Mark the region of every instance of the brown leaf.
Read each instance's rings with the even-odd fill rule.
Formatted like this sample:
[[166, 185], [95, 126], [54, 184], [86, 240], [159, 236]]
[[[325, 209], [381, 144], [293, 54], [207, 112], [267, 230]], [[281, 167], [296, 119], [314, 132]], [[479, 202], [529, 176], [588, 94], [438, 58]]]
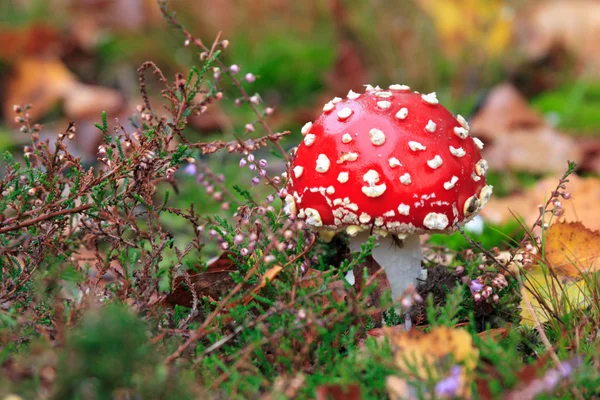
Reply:
[[554, 224], [548, 229], [545, 246], [545, 256], [549, 266], [562, 274], [572, 276], [577, 276], [583, 273], [594, 272], [600, 270], [600, 232], [587, 229], [580, 221], [573, 223], [558, 223]]
[[317, 400], [360, 400], [361, 396], [360, 385], [355, 384], [344, 386], [333, 384], [327, 385], [322, 385], [316, 388], [316, 396]]
[[505, 328], [504, 327], [500, 328], [493, 328], [479, 333], [478, 336], [482, 338], [486, 338], [490, 335], [493, 340], [498, 341], [502, 340], [507, 337], [510, 332], [510, 327]]
[[122, 94], [113, 89], [97, 86], [77, 83], [63, 95], [64, 103], [64, 113], [70, 119], [78, 120], [85, 119], [97, 119], [102, 111], [106, 111], [108, 115], [114, 115], [125, 106], [125, 100]]
[[283, 267], [279, 265], [275, 265], [265, 272], [260, 281], [259, 284], [252, 289], [252, 292], [246, 295], [242, 301], [244, 304], [248, 304], [261, 289], [265, 287], [267, 283], [273, 280], [281, 271]]
[[493, 142], [484, 148], [483, 156], [488, 162], [490, 169], [495, 170], [509, 170], [524, 171], [535, 173], [561, 172], [568, 160], [578, 163], [583, 159], [583, 152], [574, 139], [559, 133], [547, 126], [538, 126], [527, 130], [523, 129], [516, 129], [496, 137]]
[[[233, 279], [230, 277], [230, 273], [237, 270], [234, 264], [229, 257], [232, 253], [226, 252], [208, 262], [206, 270], [201, 272], [190, 274], [190, 279], [196, 293], [199, 297], [208, 297], [213, 299], [217, 299], [224, 293], [231, 289], [234, 285]], [[171, 305], [179, 305], [187, 307], [191, 307], [193, 303], [193, 295], [182, 276], [174, 277], [173, 290], [166, 298], [166, 302]]]
[[8, 121], [13, 114], [12, 107], [16, 104], [35, 104], [34, 108], [29, 112], [33, 120], [37, 120], [55, 106], [76, 83], [76, 77], [59, 59], [55, 58], [46, 59], [37, 57], [30, 57], [19, 60], [16, 64], [8, 81], [4, 97], [4, 115]]
[[459, 393], [461, 398], [470, 398], [470, 382], [473, 378], [472, 373], [476, 367], [479, 356], [478, 350], [474, 347], [471, 335], [464, 329], [454, 329], [442, 326], [432, 327], [428, 334], [414, 329], [407, 332], [389, 329], [383, 329], [389, 339], [398, 369], [406, 374], [415, 375], [422, 380], [437, 379], [446, 374], [450, 367], [448, 361], [461, 364], [463, 368], [461, 373]]
[[50, 55], [57, 54], [60, 50], [61, 44], [61, 40], [59, 32], [56, 27], [37, 22], [22, 29], [15, 29], [6, 27], [0, 28], [0, 58], [10, 62], [24, 56], [29, 57], [36, 57], [42, 55]]
[[534, 128], [541, 127], [545, 125], [543, 118], [528, 105], [527, 101], [519, 91], [512, 85], [508, 83], [502, 83], [492, 88], [488, 94], [482, 107], [472, 119], [470, 123], [471, 131], [473, 135], [487, 140], [491, 140], [510, 133], [517, 129], [526, 131]]
[[547, 56], [557, 48], [561, 48], [574, 57], [577, 62], [579, 71], [589, 75], [598, 76], [600, 72], [600, 54], [599, 50], [600, 36], [600, 2], [593, 0], [561, 0], [557, 1], [547, 1], [537, 3], [520, 17], [518, 36], [520, 45], [530, 59], [537, 60]]
[[[555, 176], [543, 179], [526, 191], [503, 198], [492, 197], [487, 205], [482, 209], [481, 214], [483, 218], [496, 224], [501, 224], [515, 220], [511, 212], [518, 216], [522, 216], [528, 226], [532, 226], [539, 214], [537, 206], [545, 202], [557, 185], [559, 177]], [[584, 221], [590, 230], [600, 230], [600, 179], [591, 177], [581, 178], [572, 174], [567, 185], [567, 190], [573, 197], [569, 200], [561, 199], [564, 215], [559, 220], [569, 222]]]
[[33, 120], [37, 120], [62, 101], [64, 102], [64, 111], [66, 116], [71, 119], [97, 118], [103, 110], [110, 114], [114, 114], [125, 105], [124, 97], [117, 90], [96, 86], [86, 85], [78, 82], [77, 77], [57, 58], [50, 58], [30, 57], [21, 59], [16, 63], [6, 89], [4, 114], [10, 121], [13, 114], [12, 107], [16, 104], [33, 104], [34, 106], [29, 112]]

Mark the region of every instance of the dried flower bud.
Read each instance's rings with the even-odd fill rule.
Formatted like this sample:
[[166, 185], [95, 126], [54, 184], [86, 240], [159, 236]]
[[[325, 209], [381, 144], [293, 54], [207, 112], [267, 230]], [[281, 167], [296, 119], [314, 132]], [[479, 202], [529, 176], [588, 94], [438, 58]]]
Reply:
[[224, 48], [222, 49], [226, 49], [229, 45], [229, 41], [227, 40], [222, 40], [221, 42], [221, 46]]
[[22, 112], [22, 108], [18, 105], [14, 105], [13, 108], [13, 112], [17, 113], [21, 113]]

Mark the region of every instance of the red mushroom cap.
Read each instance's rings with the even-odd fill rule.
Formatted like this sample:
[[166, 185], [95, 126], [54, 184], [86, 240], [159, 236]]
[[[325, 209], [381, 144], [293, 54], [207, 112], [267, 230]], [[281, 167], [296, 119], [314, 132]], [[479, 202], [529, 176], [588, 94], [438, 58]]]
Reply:
[[350, 91], [345, 99], [335, 98], [324, 106], [322, 115], [313, 123], [307, 123], [302, 129], [303, 139], [288, 170], [288, 181], [285, 211], [302, 219], [312, 227], [333, 230], [346, 229], [351, 235], [368, 228], [383, 235], [387, 232], [405, 234], [453, 231], [456, 227], [472, 218], [488, 200], [493, 188], [485, 183], [487, 164], [480, 156], [481, 141], [469, 136], [467, 122], [460, 115], [456, 118], [438, 102], [435, 93], [423, 95], [412, 91], [405, 85], [391, 85], [387, 91], [367, 85], [366, 93], [360, 94]]

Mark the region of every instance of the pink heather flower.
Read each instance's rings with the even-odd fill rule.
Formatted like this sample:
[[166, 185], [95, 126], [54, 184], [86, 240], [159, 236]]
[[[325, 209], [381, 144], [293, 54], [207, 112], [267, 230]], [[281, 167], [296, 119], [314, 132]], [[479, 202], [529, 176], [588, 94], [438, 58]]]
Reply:
[[268, 163], [267, 160], [263, 159], [260, 159], [259, 161], [259, 165], [262, 169], [263, 168], [267, 167]]
[[234, 243], [237, 245], [241, 244], [244, 240], [244, 235], [240, 234], [237, 234], [234, 238]]
[[254, 132], [255, 130], [254, 125], [250, 123], [247, 123], [245, 126], [245, 130], [248, 132]]
[[238, 73], [240, 69], [238, 65], [234, 64], [233, 64], [229, 67], [229, 71], [233, 74], [237, 74]]
[[254, 162], [255, 158], [253, 154], [249, 154], [248, 157], [247, 156], [249, 162]]
[[250, 166], [249, 164], [249, 169], [252, 171], [256, 171], [257, 168], [256, 165], [252, 164]]
[[247, 160], [244, 158], [242, 158], [239, 163], [239, 166], [243, 168], [247, 164]]
[[250, 83], [253, 83], [256, 79], [256, 77], [251, 73], [247, 73], [245, 76], [245, 80]]
[[260, 102], [260, 97], [256, 94], [250, 97], [250, 102], [253, 104], [259, 104]]
[[240, 255], [245, 256], [247, 256], [249, 254], [249, 250], [246, 248], [242, 248], [240, 251]]
[[254, 185], [254, 186], [259, 184], [260, 182], [259, 176], [258, 178], [257, 176], [255, 177], [251, 180], [252, 185]]
[[266, 199], [267, 203], [271, 203], [273, 202], [275, 198], [274, 195], [270, 194], [271, 195], [268, 195]]
[[268, 116], [272, 115], [274, 111], [275, 110], [271, 107], [267, 107], [265, 110], [265, 114]]

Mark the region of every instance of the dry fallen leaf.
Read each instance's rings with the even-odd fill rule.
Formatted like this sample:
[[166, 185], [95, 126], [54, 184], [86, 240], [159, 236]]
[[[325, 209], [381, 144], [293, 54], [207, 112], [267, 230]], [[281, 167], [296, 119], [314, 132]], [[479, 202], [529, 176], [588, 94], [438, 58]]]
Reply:
[[470, 130], [473, 135], [489, 140], [493, 139], [506, 134], [510, 134], [514, 129], [528, 130], [546, 125], [544, 119], [534, 110], [530, 107], [525, 98], [511, 83], [503, 83], [493, 87], [488, 93], [482, 106], [470, 122]]
[[[237, 270], [230, 258], [231, 253], [225, 252], [218, 257], [214, 258], [208, 262], [206, 270], [198, 273], [190, 273], [189, 277], [196, 293], [200, 297], [206, 296], [215, 300], [219, 298], [234, 286], [234, 282], [230, 275]], [[191, 307], [193, 303], [193, 296], [183, 276], [178, 276], [174, 279], [172, 292], [166, 296], [166, 303], [173, 305], [179, 305], [187, 307]]]
[[598, 49], [600, 41], [600, 2], [593, 0], [562, 0], [534, 3], [533, 7], [525, 12], [520, 16], [516, 35], [521, 46], [530, 59], [537, 60], [548, 55], [557, 48], [563, 48], [578, 61], [579, 71], [591, 75], [598, 76], [600, 69], [600, 53]]
[[[411, 375], [416, 374], [419, 379], [426, 380], [431, 379], [438, 380], [445, 376], [452, 365], [461, 364], [462, 369], [459, 381], [460, 385], [458, 392], [459, 397], [466, 398], [470, 397], [470, 382], [473, 378], [472, 373], [476, 366], [479, 355], [478, 350], [474, 347], [471, 335], [464, 329], [455, 329], [443, 327], [433, 327], [428, 334], [415, 329], [407, 332], [387, 328], [383, 331], [389, 340], [394, 354], [397, 367], [405, 374]], [[453, 364], [449, 365], [450, 358]]]
[[550, 317], [548, 310], [544, 308], [533, 294], [528, 292], [527, 288], [531, 289], [558, 313], [568, 312], [577, 307], [584, 307], [589, 301], [589, 294], [588, 285], [581, 275], [598, 271], [600, 263], [600, 232], [587, 229], [580, 221], [572, 223], [558, 223], [551, 225], [546, 234], [544, 246], [546, 265], [555, 274], [551, 274], [540, 264], [535, 265], [525, 273], [524, 286], [522, 290], [523, 300], [521, 304], [522, 314], [522, 325], [534, 325], [535, 321], [534, 314], [541, 323], [548, 321]]
[[512, 34], [513, 13], [502, 0], [419, 0], [418, 2], [422, 9], [432, 18], [438, 34], [443, 43], [443, 49], [448, 55], [456, 57], [461, 56], [466, 52], [476, 50], [483, 51], [485, 56], [492, 57], [497, 56], [504, 51], [510, 42]]
[[491, 170], [511, 170], [542, 174], [552, 172], [561, 172], [567, 160], [575, 162], [579, 164], [583, 158], [583, 152], [574, 138], [561, 134], [546, 125], [528, 130], [517, 129], [503, 135], [498, 136], [493, 142], [484, 148], [483, 157], [487, 160]]
[[5, 91], [4, 116], [13, 116], [12, 106], [16, 104], [32, 104], [36, 105], [29, 112], [33, 120], [37, 120], [62, 101], [64, 105], [64, 111], [66, 116], [71, 119], [97, 118], [102, 111], [106, 111], [109, 115], [113, 115], [125, 105], [124, 97], [117, 90], [96, 86], [83, 84], [78, 81], [76, 76], [57, 58], [26, 57], [16, 61]]
[[259, 284], [252, 289], [252, 292], [246, 295], [242, 301], [244, 304], [248, 304], [260, 290], [266, 286], [267, 282], [271, 282], [279, 273], [283, 268], [279, 265], [275, 265], [265, 272], [260, 281]]
[[344, 386], [334, 384], [322, 385], [316, 388], [316, 400], [361, 400], [361, 395], [360, 386], [356, 384], [348, 385]]
[[543, 301], [548, 306], [555, 311], [568, 312], [574, 308], [585, 306], [588, 298], [588, 291], [584, 280], [572, 279], [557, 273], [555, 278], [539, 264], [526, 271], [522, 271], [524, 284], [521, 290], [522, 300], [520, 305], [522, 318], [521, 325], [530, 326], [535, 326], [537, 320], [541, 323], [545, 323], [553, 316], [551, 312], [546, 309], [530, 291], [534, 291]]
[[546, 235], [545, 250], [545, 255], [549, 266], [555, 271], [568, 276], [577, 276], [583, 273], [595, 272], [600, 270], [600, 232], [587, 229], [580, 221], [573, 223], [557, 223], [552, 225], [548, 230]]
[[[587, 154], [578, 141], [557, 131], [546, 123], [542, 117], [528, 105], [527, 101], [524, 97], [512, 84], [504, 83], [494, 87], [488, 94], [482, 106], [470, 122], [472, 135], [483, 139], [485, 143], [483, 155], [492, 170], [513, 170], [537, 173], [560, 172], [568, 159], [580, 164]], [[592, 143], [588, 143], [589, 150], [593, 151]]]
[[[481, 214], [484, 219], [495, 224], [502, 224], [515, 220], [513, 213], [518, 216], [523, 217], [527, 226], [531, 227], [539, 215], [538, 206], [547, 200], [559, 181], [559, 176], [544, 178], [526, 191], [503, 198], [492, 197], [486, 206], [482, 209]], [[564, 215], [559, 220], [569, 222], [584, 221], [589, 229], [600, 230], [600, 179], [591, 177], [581, 178], [575, 175], [571, 175], [567, 184], [567, 190], [573, 197], [569, 200], [561, 199]]]

